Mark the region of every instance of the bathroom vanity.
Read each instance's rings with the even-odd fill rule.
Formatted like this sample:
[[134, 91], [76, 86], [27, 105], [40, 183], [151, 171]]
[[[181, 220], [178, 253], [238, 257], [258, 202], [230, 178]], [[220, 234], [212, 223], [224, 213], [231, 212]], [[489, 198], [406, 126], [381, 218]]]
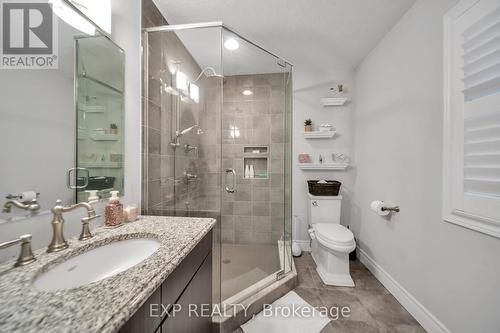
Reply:
[[[212, 296], [212, 232], [210, 231], [187, 256], [181, 263], [153, 293], [120, 330], [120, 333], [151, 332], [200, 332], [211, 332], [212, 320], [210, 316], [202, 316], [201, 308], [211, 304]], [[189, 316], [190, 306], [193, 314], [200, 314], [200, 316]]]
[[[187, 320], [190, 304], [211, 306], [212, 300], [212, 228], [216, 223], [214, 219], [197, 218], [144, 216], [139, 220], [114, 229], [97, 228], [93, 231], [94, 237], [86, 241], [68, 240], [69, 248], [60, 252], [46, 253], [46, 248], [35, 251], [36, 261], [23, 267], [14, 267], [14, 260], [0, 266], [0, 332], [104, 332], [211, 332], [211, 316], [192, 316]], [[122, 262], [130, 268], [117, 273], [109, 273], [111, 263], [106, 263], [106, 258], [111, 252], [116, 258], [115, 262]], [[143, 245], [156, 244], [150, 255], [132, 265], [130, 260], [141, 255]], [[116, 251], [118, 245], [138, 242], [121, 253]], [[43, 283], [43, 278], [55, 271], [50, 283]], [[74, 273], [84, 267], [89, 260], [93, 264], [78, 274]], [[85, 278], [93, 279], [92, 274], [102, 277], [87, 283]], [[71, 267], [66, 269], [68, 262]]]

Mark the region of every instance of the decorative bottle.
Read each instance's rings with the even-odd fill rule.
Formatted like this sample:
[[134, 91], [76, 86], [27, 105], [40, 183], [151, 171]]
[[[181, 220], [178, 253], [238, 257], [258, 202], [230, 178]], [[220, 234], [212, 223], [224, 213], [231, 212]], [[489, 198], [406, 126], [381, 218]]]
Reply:
[[111, 196], [107, 205], [105, 209], [105, 225], [108, 227], [114, 227], [122, 224], [124, 219], [123, 214], [123, 204], [119, 200], [118, 191], [110, 191]]

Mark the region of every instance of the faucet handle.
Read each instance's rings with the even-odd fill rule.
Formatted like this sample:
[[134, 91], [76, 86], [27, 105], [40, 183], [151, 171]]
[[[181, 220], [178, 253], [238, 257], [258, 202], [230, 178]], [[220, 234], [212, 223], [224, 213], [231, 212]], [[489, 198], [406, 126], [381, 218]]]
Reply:
[[17, 267], [26, 265], [35, 261], [36, 259], [33, 254], [32, 250], [31, 245], [32, 236], [30, 234], [22, 235], [17, 239], [5, 242], [0, 244], [0, 249], [4, 249], [19, 243], [21, 244], [21, 250], [18, 258], [14, 266]]
[[92, 233], [90, 231], [89, 222], [101, 216], [102, 215], [94, 215], [96, 216], [86, 217], [82, 218], [81, 220], [82, 224], [82, 228], [81, 233], [78, 239], [82, 241], [87, 240], [93, 237]]

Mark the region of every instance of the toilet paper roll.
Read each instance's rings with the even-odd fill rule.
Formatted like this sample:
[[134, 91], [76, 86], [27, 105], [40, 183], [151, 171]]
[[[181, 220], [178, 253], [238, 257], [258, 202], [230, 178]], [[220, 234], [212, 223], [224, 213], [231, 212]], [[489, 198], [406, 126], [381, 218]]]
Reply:
[[20, 201], [23, 202], [29, 202], [37, 198], [37, 193], [34, 191], [24, 191], [26, 192], [22, 192], [20, 196]]
[[308, 232], [311, 238], [311, 239], [315, 239], [316, 237], [314, 231], [313, 227], [312, 229], [311, 227], [309, 230], [308, 228]]
[[384, 202], [382, 201], [373, 201], [370, 206], [372, 210], [373, 211], [379, 215], [381, 216], [385, 216], [389, 215], [390, 212], [388, 211], [383, 211], [382, 209], [384, 206]]

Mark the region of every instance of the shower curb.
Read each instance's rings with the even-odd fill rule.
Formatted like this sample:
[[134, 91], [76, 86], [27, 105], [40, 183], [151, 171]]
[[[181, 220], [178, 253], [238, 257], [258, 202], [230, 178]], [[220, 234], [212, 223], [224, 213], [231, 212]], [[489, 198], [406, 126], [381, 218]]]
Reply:
[[288, 274], [281, 279], [277, 281], [241, 302], [247, 310], [246, 312], [242, 309], [238, 311], [232, 317], [217, 317], [213, 318], [213, 333], [232, 333], [254, 316], [263, 310], [264, 306], [272, 303], [286, 294], [297, 286], [298, 282], [297, 272], [293, 263], [292, 269]]

